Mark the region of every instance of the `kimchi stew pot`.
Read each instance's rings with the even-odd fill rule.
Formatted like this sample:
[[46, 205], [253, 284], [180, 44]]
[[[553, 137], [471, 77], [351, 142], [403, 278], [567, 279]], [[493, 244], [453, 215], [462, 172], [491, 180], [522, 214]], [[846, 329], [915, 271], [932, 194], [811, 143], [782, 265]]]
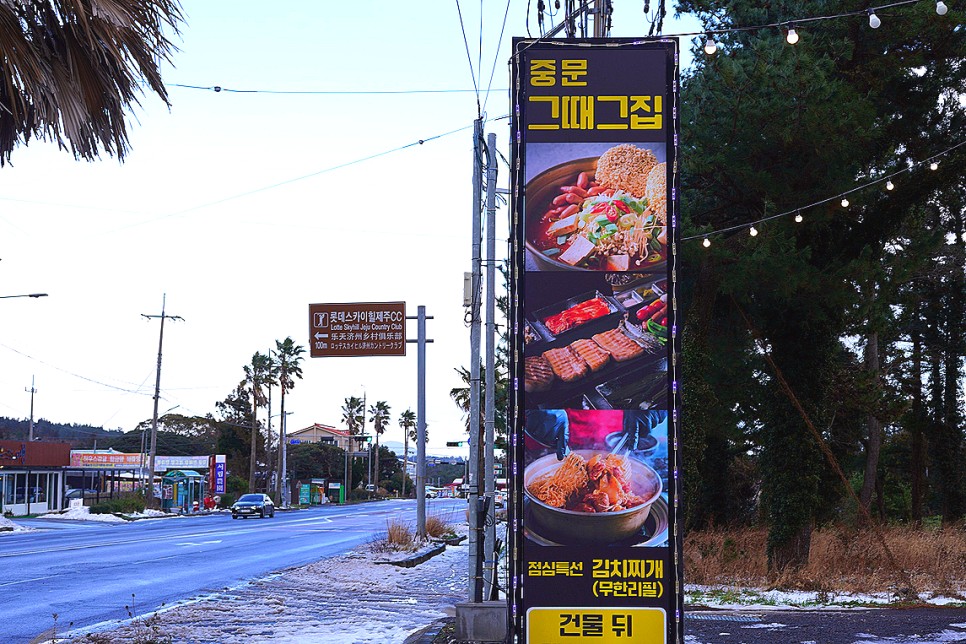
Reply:
[[[620, 511], [586, 512], [554, 507], [536, 498], [530, 489], [532, 484], [544, 475], [551, 473], [562, 464], [552, 452], [532, 462], [524, 471], [524, 489], [527, 502], [530, 506], [530, 517], [537, 525], [533, 528], [544, 537], [563, 544], [609, 544], [623, 541], [641, 533], [651, 507], [663, 492], [660, 476], [651, 467], [635, 459], [625, 457], [629, 471], [629, 480], [634, 494], [644, 498], [644, 503]], [[596, 455], [604, 458], [609, 452], [597, 450], [572, 450], [587, 461]]]
[[[622, 263], [615, 260], [613, 264], [601, 253], [596, 242], [592, 243], [584, 239], [570, 228], [562, 228], [559, 235], [553, 233], [564, 221], [572, 218], [568, 207], [579, 208], [582, 201], [553, 201], [567, 197], [564, 190], [571, 189], [581, 175], [592, 176], [596, 173], [598, 157], [572, 160], [545, 170], [529, 181], [526, 188], [525, 227], [525, 247], [540, 271], [630, 271], [655, 272], [666, 268], [666, 244], [660, 244], [660, 250], [650, 249], [647, 258], [639, 262], [628, 259]], [[644, 243], [658, 243], [647, 236]]]

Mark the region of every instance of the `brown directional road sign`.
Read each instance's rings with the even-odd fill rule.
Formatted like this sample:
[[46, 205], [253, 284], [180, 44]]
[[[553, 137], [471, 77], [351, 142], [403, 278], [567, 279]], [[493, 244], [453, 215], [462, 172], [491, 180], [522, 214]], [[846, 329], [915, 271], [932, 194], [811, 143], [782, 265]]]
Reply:
[[384, 302], [380, 303], [322, 303], [309, 305], [310, 357], [397, 356], [406, 356], [406, 325], [405, 302]]

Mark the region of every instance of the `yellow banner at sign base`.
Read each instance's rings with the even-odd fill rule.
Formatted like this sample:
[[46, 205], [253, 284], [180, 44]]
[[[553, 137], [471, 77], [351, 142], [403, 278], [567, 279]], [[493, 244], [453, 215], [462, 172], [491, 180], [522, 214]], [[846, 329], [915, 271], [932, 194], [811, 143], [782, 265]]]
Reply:
[[667, 626], [665, 610], [658, 608], [593, 608], [542, 607], [528, 609], [526, 624], [526, 644], [565, 644], [588, 641], [603, 644], [627, 644], [631, 642], [645, 642], [649, 644], [660, 644], [666, 641]]

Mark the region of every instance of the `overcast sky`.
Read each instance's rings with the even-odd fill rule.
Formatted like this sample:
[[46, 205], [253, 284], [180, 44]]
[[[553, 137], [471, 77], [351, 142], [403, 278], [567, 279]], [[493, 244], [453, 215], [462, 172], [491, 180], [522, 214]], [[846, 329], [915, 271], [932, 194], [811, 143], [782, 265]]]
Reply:
[[[141, 315], [159, 315], [165, 293], [168, 313], [185, 319], [165, 322], [160, 411], [206, 416], [237, 386], [255, 351], [266, 352], [287, 335], [308, 348], [308, 304], [317, 302], [406, 301], [410, 316], [423, 304], [434, 318], [428, 324], [427, 423], [433, 450], [464, 437], [462, 415], [448, 395], [460, 382], [454, 369], [469, 364], [469, 334], [462, 305], [463, 272], [470, 270], [472, 131], [478, 100], [504, 157], [508, 158], [510, 38], [527, 35], [527, 1], [422, 3], [422, 14], [410, 3], [363, 1], [340, 3], [305, 0], [266, 4], [249, 0], [185, 0], [186, 19], [172, 67], [165, 71], [172, 107], [148, 96], [130, 118], [132, 152], [123, 164], [108, 158], [88, 164], [37, 140], [13, 152], [13, 165], [0, 169], [0, 296], [46, 291], [48, 298], [0, 300], [0, 416], [29, 417], [31, 377], [36, 379], [35, 418], [129, 430], [151, 417], [160, 324]], [[340, 426], [342, 400], [353, 395], [390, 403], [393, 421], [385, 439], [402, 440], [396, 421], [401, 411], [416, 407], [416, 351], [412, 344], [406, 358], [305, 358], [303, 376], [287, 398], [290, 432], [317, 422]], [[637, 36], [647, 33], [640, 3], [617, 0], [613, 36]], [[508, 211], [499, 210], [498, 249], [505, 255]], [[179, 85], [262, 91], [247, 93], [190, 89]], [[508, 168], [500, 163], [499, 186], [509, 186]], [[530, 33], [538, 35], [534, 16], [530, 16]], [[665, 31], [685, 30], [671, 23]]]

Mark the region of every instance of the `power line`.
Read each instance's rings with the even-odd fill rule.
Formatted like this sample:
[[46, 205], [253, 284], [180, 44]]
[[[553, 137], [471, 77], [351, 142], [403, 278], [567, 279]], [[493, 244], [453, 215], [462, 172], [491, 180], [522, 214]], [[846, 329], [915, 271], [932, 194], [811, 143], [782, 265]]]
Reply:
[[239, 89], [213, 85], [208, 86], [174, 83], [169, 83], [168, 86], [189, 89], [208, 91], [217, 93], [258, 94], [281, 95], [313, 95], [334, 96], [343, 95], [347, 96], [360, 95], [408, 95], [464, 93], [478, 93], [478, 89], [419, 89], [397, 90], [281, 90], [259, 89]]
[[174, 212], [120, 227], [114, 230], [122, 230], [139, 226], [188, 213], [245, 197], [341, 169], [390, 154], [397, 152], [463, 131], [473, 126], [469, 125], [454, 130], [415, 141], [389, 150], [384, 151], [358, 159], [346, 162], [317, 171], [218, 199], [193, 206]]
[[463, 19], [458, 0], [455, 0], [456, 7], [458, 15], [465, 48], [476, 95], [477, 109], [477, 116], [479, 117], [482, 111], [480, 106], [479, 97], [479, 90], [475, 72], [473, 66]]
[[486, 105], [491, 89], [493, 80], [505, 29], [507, 23], [510, 4], [510, 0], [507, 0], [507, 2], [499, 37], [497, 41], [497, 48], [494, 56], [494, 60], [491, 68], [491, 72], [486, 91], [484, 93], [483, 113], [486, 111]]
[[147, 392], [143, 392], [139, 390], [133, 390], [106, 383], [81, 375], [51, 364], [2, 343], [0, 343], [0, 346], [12, 352], [51, 368], [77, 378], [97, 385], [126, 393], [137, 394], [142, 394], [146, 395]]

